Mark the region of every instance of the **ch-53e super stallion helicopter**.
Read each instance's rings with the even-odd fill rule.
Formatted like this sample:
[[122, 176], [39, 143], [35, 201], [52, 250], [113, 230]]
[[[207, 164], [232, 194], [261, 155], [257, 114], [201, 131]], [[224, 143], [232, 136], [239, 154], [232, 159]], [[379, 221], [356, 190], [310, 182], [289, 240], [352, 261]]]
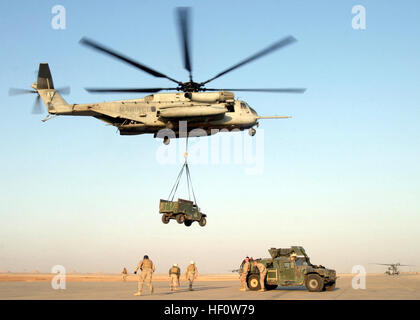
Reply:
[[[32, 85], [33, 90], [17, 89], [11, 88], [8, 94], [33, 93], [38, 94], [34, 107], [34, 111], [39, 111], [40, 97], [45, 104], [49, 114], [45, 121], [56, 115], [83, 116], [92, 116], [118, 128], [121, 135], [154, 134], [154, 137], [163, 138], [164, 144], [169, 144], [171, 137], [181, 137], [180, 123], [186, 121], [188, 126], [187, 130], [188, 136], [194, 136], [194, 130], [198, 135], [213, 134], [222, 129], [230, 130], [235, 129], [243, 130], [248, 129], [251, 136], [255, 135], [256, 131], [253, 126], [258, 126], [258, 119], [268, 119], [291, 118], [287, 116], [280, 116], [262, 117], [244, 101], [235, 99], [233, 91], [299, 93], [303, 93], [306, 89], [298, 88], [268, 89], [225, 89], [205, 88], [206, 84], [246, 64], [272, 52], [293, 43], [297, 40], [291, 36], [282, 39], [203, 82], [193, 82], [189, 40], [189, 28], [190, 12], [189, 8], [177, 8], [177, 17], [183, 54], [184, 66], [189, 73], [189, 82], [181, 82], [91, 40], [84, 38], [80, 39], [81, 44], [113, 57], [158, 78], [165, 78], [177, 84], [177, 87], [157, 88], [85, 88], [90, 93], [153, 93], [143, 98], [99, 103], [77, 104], [69, 104], [60, 96], [60, 90], [54, 88], [51, 72], [47, 63], [40, 63], [37, 82]], [[157, 93], [171, 90], [180, 91], [175, 93]]]
[[379, 265], [388, 266], [387, 271], [386, 269], [385, 274], [390, 275], [398, 275], [400, 274], [399, 267], [408, 266], [413, 266], [411, 265], [405, 265], [398, 263], [388, 264], [376, 263], [376, 265]]

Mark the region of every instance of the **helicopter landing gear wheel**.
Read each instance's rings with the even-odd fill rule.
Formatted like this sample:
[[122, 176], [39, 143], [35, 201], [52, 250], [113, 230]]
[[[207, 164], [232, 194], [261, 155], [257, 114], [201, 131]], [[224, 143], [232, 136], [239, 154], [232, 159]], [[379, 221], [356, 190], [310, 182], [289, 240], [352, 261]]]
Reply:
[[176, 217], [176, 221], [180, 224], [184, 223], [185, 219], [184, 215], [182, 214], [178, 214]]
[[256, 130], [254, 128], [250, 128], [249, 130], [249, 134], [250, 136], [254, 136], [256, 134]]
[[189, 220], [185, 220], [184, 222], [185, 226], [189, 227], [190, 226], [191, 226], [193, 221]]
[[174, 128], [174, 124], [170, 121], [168, 121], [165, 125], [167, 129], [173, 130]]
[[168, 224], [170, 220], [168, 215], [167, 214], [163, 214], [165, 215], [162, 215], [162, 221], [164, 224]]
[[170, 141], [170, 138], [166, 136], [165, 136], [163, 140], [163, 142], [165, 145], [169, 145]]

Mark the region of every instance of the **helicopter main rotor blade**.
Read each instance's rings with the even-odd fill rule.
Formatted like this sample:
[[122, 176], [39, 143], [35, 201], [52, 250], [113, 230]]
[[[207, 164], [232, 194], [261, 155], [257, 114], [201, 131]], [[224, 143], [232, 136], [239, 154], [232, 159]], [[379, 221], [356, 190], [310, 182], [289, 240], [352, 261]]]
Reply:
[[80, 41], [80, 43], [96, 50], [114, 57], [115, 58], [135, 67], [147, 73], [160, 78], [165, 78], [178, 84], [182, 84], [180, 82], [168, 76], [153, 69], [133, 60], [133, 59], [127, 57], [98, 43], [88, 39], [84, 37]]
[[252, 92], [260, 92], [281, 93], [303, 93], [307, 90], [304, 88], [270, 88], [264, 89], [266, 88], [259, 88], [255, 89], [255, 88], [235, 89], [222, 89], [208, 88], [204, 88], [204, 91], [222, 91], [222, 90], [227, 91], [231, 91]]
[[33, 105], [32, 112], [32, 114], [41, 114], [42, 112], [42, 107], [40, 99], [40, 97], [38, 94]]
[[190, 25], [190, 8], [186, 7], [177, 7], [177, 15], [179, 31], [181, 39], [183, 52], [184, 64], [185, 69], [189, 72], [190, 81], [192, 81], [192, 70], [190, 54], [190, 31], [189, 33]]
[[155, 93], [164, 90], [178, 90], [178, 88], [85, 88], [85, 90], [91, 93]]
[[279, 49], [284, 47], [297, 41], [293, 36], [288, 36], [288, 37], [281, 39], [283, 40], [278, 41], [266, 48], [247, 58], [227, 69], [221, 72], [212, 78], [200, 84], [202, 84], [203, 85], [218, 78], [223, 75], [259, 58], [272, 52]]
[[37, 93], [37, 91], [28, 89], [13, 88], [9, 88], [9, 93], [8, 91], [9, 96], [13, 96], [17, 95], [33, 93]]

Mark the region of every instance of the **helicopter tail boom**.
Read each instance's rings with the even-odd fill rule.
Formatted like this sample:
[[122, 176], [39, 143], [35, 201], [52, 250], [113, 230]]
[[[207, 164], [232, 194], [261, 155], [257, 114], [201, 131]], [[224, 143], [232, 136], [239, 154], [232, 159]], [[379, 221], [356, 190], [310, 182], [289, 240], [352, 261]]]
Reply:
[[38, 74], [37, 82], [32, 85], [32, 86], [38, 93], [40, 97], [46, 105], [47, 109], [50, 114], [54, 114], [65, 113], [71, 111], [72, 109], [71, 105], [68, 104], [60, 94], [60, 92], [64, 94], [69, 93], [69, 88], [55, 89], [53, 84], [53, 80], [51, 74], [48, 63], [40, 63]]

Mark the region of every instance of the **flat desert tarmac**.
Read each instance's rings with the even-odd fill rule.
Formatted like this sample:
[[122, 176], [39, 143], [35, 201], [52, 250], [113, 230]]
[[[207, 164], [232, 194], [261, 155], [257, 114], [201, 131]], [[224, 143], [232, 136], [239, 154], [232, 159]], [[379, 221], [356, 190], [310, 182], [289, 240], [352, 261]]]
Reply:
[[153, 283], [155, 288], [153, 296], [145, 285], [142, 296], [133, 296], [137, 289], [137, 276], [131, 274], [126, 281], [122, 281], [121, 276], [114, 274], [67, 274], [66, 279], [66, 290], [54, 290], [51, 284], [54, 274], [21, 274], [5, 273], [0, 275], [0, 300], [31, 300], [35, 299], [42, 300], [59, 300], [63, 299], [74, 300], [129, 300], [239, 300], [280, 300], [284, 299], [305, 300], [333, 300], [340, 299], [351, 300], [408, 299], [420, 300], [420, 274], [402, 274], [398, 276], [389, 276], [381, 274], [368, 274], [366, 278], [366, 289], [360, 289], [356, 290], [352, 288], [352, 280], [355, 275], [349, 274], [338, 274], [336, 290], [328, 292], [310, 293], [303, 287], [280, 287], [275, 290], [260, 292], [247, 291], [243, 292], [239, 291], [239, 280], [237, 274], [225, 275], [200, 275], [194, 285], [194, 291], [189, 291], [187, 281], [181, 277], [181, 285], [178, 292], [170, 292], [168, 279], [167, 275], [157, 274], [153, 276]]

